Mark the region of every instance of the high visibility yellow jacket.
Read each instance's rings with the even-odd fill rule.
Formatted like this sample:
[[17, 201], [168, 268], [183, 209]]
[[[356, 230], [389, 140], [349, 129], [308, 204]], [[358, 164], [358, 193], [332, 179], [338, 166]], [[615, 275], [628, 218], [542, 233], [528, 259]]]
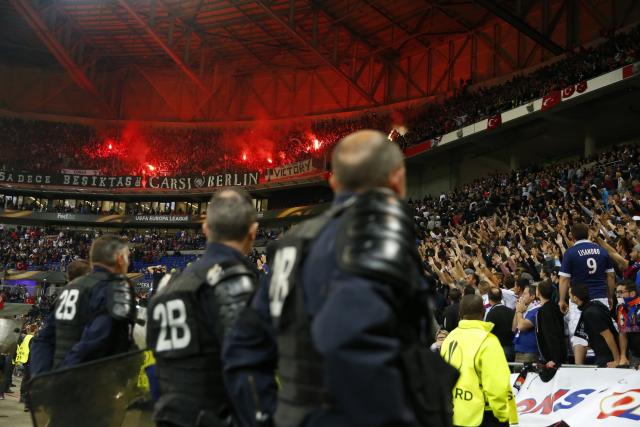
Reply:
[[146, 372], [146, 368], [155, 364], [156, 361], [151, 350], [144, 350], [144, 359], [138, 376], [138, 380], [137, 384], [139, 388], [145, 391], [149, 391], [150, 387], [149, 380]]
[[476, 320], [461, 320], [457, 328], [452, 331], [443, 342], [441, 349], [441, 354], [446, 361], [460, 371], [460, 376], [453, 392], [454, 412], [453, 421], [456, 426], [475, 427], [481, 425], [485, 411], [492, 411], [495, 417], [502, 422], [509, 420], [510, 424], [518, 424], [517, 412], [510, 382], [510, 371], [501, 345], [497, 337], [490, 332], [495, 324]]
[[16, 357], [14, 363], [17, 364], [26, 364], [29, 359], [29, 344], [34, 335], [26, 335], [22, 342], [18, 347], [16, 351]]

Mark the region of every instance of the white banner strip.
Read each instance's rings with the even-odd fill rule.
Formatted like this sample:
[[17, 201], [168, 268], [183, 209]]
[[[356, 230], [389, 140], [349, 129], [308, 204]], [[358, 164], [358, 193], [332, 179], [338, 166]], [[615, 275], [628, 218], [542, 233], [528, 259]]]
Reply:
[[[640, 371], [624, 369], [576, 368], [560, 368], [552, 380], [545, 384], [536, 373], [529, 373], [519, 392], [514, 389], [518, 408], [519, 426], [526, 427], [536, 427], [549, 426], [562, 421], [573, 427], [640, 426]], [[513, 373], [512, 384], [519, 375]]]

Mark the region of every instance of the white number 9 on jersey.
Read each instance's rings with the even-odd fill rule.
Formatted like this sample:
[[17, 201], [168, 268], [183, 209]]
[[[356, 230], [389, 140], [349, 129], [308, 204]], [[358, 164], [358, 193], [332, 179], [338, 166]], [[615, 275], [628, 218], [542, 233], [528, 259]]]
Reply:
[[586, 261], [588, 269], [589, 267], [589, 272], [587, 272], [591, 275], [595, 274], [597, 270], [597, 263], [595, 258], [588, 258]]

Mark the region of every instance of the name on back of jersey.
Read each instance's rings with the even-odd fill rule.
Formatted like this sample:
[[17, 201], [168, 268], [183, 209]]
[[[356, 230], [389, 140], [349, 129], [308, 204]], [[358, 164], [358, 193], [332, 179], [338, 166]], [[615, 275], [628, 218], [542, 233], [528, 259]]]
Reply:
[[596, 255], [600, 255], [601, 253], [600, 249], [598, 248], [589, 248], [585, 249], [579, 249], [577, 252], [579, 256], [585, 256]]

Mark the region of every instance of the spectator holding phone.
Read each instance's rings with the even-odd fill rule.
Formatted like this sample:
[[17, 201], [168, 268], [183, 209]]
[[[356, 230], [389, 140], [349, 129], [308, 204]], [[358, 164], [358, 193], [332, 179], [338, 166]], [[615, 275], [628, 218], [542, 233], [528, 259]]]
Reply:
[[519, 363], [530, 363], [537, 362], [539, 357], [535, 331], [538, 306], [535, 301], [536, 297], [536, 291], [535, 286], [529, 284], [524, 290], [516, 306], [516, 313], [513, 320], [513, 329], [516, 333], [514, 339], [515, 357], [515, 361]]

